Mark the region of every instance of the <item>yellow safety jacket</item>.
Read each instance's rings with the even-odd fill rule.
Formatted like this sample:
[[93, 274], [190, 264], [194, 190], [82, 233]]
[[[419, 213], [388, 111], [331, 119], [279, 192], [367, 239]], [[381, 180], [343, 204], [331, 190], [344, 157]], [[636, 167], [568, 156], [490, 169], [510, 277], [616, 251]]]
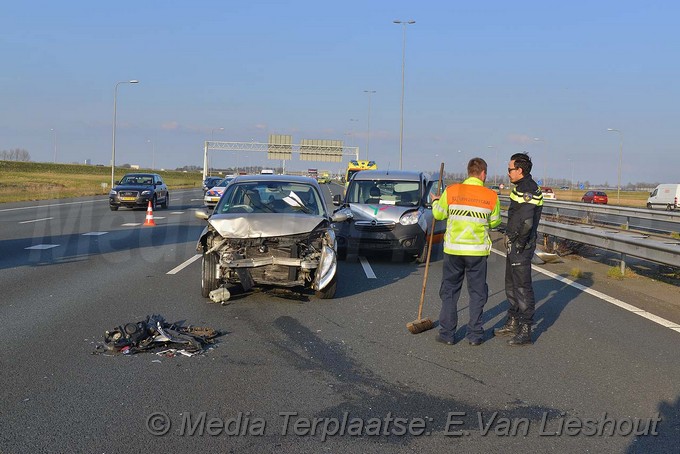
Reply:
[[496, 193], [492, 190], [483, 186], [483, 182], [475, 177], [469, 177], [461, 184], [454, 184], [447, 187], [437, 202], [433, 204], [432, 212], [435, 219], [440, 220], [447, 219], [447, 226], [444, 238], [444, 252], [453, 255], [480, 256], [489, 255], [492, 242], [489, 236], [489, 229], [497, 227], [501, 223], [499, 198]]

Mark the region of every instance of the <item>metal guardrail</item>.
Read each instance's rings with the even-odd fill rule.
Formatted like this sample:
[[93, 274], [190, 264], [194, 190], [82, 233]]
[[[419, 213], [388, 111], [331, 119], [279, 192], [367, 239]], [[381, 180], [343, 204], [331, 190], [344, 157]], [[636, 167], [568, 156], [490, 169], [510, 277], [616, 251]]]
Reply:
[[[552, 200], [544, 200], [544, 212], [548, 211], [549, 214], [554, 214], [559, 217], [560, 210], [565, 210], [583, 212], [592, 216], [597, 215], [615, 216], [625, 218], [626, 222], [621, 224], [627, 226], [631, 225], [629, 220], [640, 220], [669, 223], [675, 225], [680, 232], [680, 213], [661, 211], [644, 208], [635, 208], [605, 205], [584, 204], [580, 202], [576, 202]], [[503, 202], [510, 202], [509, 196], [500, 196], [499, 199]]]
[[[680, 267], [680, 240], [652, 238], [645, 234], [622, 230], [608, 230], [604, 228], [588, 225], [574, 225], [542, 220], [538, 228], [539, 233], [585, 244], [620, 254], [620, 262], [621, 272], [624, 273], [626, 256], [630, 256], [675, 267]], [[593, 207], [589, 205], [587, 208], [579, 207], [580, 211], [597, 211], [602, 214], [613, 215], [619, 215], [626, 212], [631, 218], [651, 220], [656, 217], [660, 218], [667, 216], [661, 221], [677, 223], [680, 227], [680, 216], [669, 221], [668, 217], [673, 215], [666, 213], [649, 213], [644, 210], [639, 210], [621, 207]], [[507, 212], [503, 211], [501, 214], [505, 224], [507, 221]], [[559, 202], [560, 204], [579, 205], [573, 202]], [[550, 206], [557, 201], [548, 201]], [[640, 214], [640, 218], [635, 217]]]

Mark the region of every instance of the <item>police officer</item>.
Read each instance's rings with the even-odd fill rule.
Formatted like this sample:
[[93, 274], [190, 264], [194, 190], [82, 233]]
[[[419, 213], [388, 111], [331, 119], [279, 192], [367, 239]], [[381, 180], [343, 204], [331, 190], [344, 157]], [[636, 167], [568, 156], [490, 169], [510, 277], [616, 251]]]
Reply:
[[490, 252], [491, 244], [488, 230], [501, 224], [499, 201], [496, 192], [483, 186], [487, 172], [487, 164], [482, 158], [472, 158], [467, 165], [468, 178], [461, 184], [454, 184], [447, 187], [437, 202], [433, 203], [432, 212], [435, 219], [440, 220], [447, 219], [447, 226], [444, 238], [444, 253], [442, 281], [440, 291], [442, 306], [439, 318], [440, 331], [435, 340], [453, 346], [458, 319], [457, 304], [465, 276], [470, 297], [469, 308], [469, 320], [466, 337], [470, 345], [479, 346], [483, 339], [482, 312], [488, 298], [487, 271], [487, 260]]
[[504, 240], [507, 253], [506, 259], [505, 290], [510, 305], [504, 326], [494, 331], [495, 336], [513, 336], [507, 343], [513, 347], [532, 344], [531, 329], [535, 307], [535, 300], [531, 276], [531, 261], [536, 247], [537, 231], [543, 204], [542, 192], [531, 176], [532, 163], [530, 157], [523, 152], [512, 155], [508, 168], [509, 179], [516, 187], [511, 191], [506, 234]]

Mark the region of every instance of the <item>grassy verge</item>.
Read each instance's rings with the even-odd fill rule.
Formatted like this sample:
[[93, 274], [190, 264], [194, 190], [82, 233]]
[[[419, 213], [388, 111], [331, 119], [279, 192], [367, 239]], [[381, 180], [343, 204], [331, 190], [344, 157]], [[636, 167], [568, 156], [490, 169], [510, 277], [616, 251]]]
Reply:
[[[4, 161], [0, 161], [0, 203], [67, 198], [83, 196], [106, 195], [110, 191], [111, 167], [81, 165], [75, 164], [62, 164]], [[140, 169], [141, 172], [151, 172], [160, 174], [171, 191], [174, 189], [202, 187], [202, 174], [198, 172], [190, 173], [175, 171], [151, 171], [147, 169]], [[133, 169], [116, 168], [115, 175], [116, 180], [120, 179], [124, 174], [138, 171]]]

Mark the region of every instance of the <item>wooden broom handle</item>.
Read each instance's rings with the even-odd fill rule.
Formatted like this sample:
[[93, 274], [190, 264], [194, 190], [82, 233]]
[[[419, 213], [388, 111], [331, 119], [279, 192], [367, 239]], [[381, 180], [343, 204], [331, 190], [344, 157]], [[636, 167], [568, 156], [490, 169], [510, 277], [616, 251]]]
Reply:
[[[428, 275], [431, 252], [436, 221], [433, 213], [432, 224], [428, 241], [428, 246], [426, 259], [426, 263], [421, 294], [420, 299], [417, 319], [420, 320], [421, 319], [425, 293]], [[441, 196], [442, 188], [444, 167], [444, 163], [441, 163], [438, 184], [437, 192], [437, 196]]]

